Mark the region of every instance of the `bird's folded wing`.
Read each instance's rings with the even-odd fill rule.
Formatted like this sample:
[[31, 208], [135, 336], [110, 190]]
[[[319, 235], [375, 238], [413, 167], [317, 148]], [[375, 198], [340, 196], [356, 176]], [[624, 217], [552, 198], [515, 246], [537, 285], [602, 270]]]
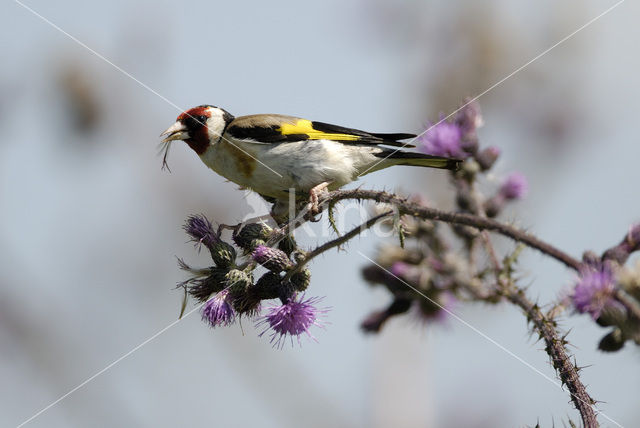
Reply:
[[380, 144], [393, 146], [414, 147], [414, 146], [397, 141], [417, 137], [413, 134], [399, 133], [386, 134], [382, 133], [371, 133], [321, 122], [313, 121], [290, 116], [261, 114], [239, 117], [232, 121], [224, 132], [237, 139], [248, 140], [265, 144], [324, 139], [354, 144]]

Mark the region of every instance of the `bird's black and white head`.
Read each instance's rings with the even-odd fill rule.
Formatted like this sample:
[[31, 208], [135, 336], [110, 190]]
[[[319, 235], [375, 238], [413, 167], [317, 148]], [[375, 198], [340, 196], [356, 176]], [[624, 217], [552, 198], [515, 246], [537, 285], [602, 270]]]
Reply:
[[161, 142], [164, 153], [163, 162], [163, 167], [166, 167], [166, 161], [170, 145], [173, 141], [180, 140], [184, 141], [199, 155], [204, 154], [209, 146], [217, 143], [220, 139], [226, 127], [234, 118], [231, 114], [221, 108], [210, 105], [202, 105], [190, 109], [180, 114], [177, 118], [175, 123], [161, 134], [161, 136], [167, 136]]

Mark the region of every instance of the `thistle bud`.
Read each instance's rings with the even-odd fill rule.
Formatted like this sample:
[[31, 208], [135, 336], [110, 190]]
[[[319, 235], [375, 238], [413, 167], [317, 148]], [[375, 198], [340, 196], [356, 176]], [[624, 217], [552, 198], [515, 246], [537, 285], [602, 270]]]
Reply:
[[286, 254], [282, 250], [261, 245], [256, 247], [252, 254], [253, 260], [263, 266], [267, 269], [277, 273], [281, 272], [289, 268], [293, 265]]
[[470, 154], [474, 154], [477, 152], [479, 144], [478, 145], [478, 140], [476, 135], [466, 135], [468, 136], [463, 136], [460, 142], [460, 146], [463, 151]]
[[249, 251], [256, 247], [251, 245], [255, 240], [267, 241], [273, 229], [263, 224], [257, 223], [250, 223], [245, 226], [236, 234], [233, 237], [234, 242], [240, 247]]
[[595, 253], [592, 251], [588, 250], [583, 253], [582, 258], [583, 262], [587, 265], [596, 268], [600, 265], [601, 261], [599, 256]]
[[528, 189], [528, 182], [526, 178], [522, 173], [514, 172], [509, 175], [504, 181], [500, 189], [500, 193], [505, 199], [510, 200], [521, 199], [527, 195]]
[[303, 291], [307, 289], [310, 283], [311, 277], [311, 271], [307, 268], [303, 268], [303, 269], [291, 276], [290, 280], [293, 286], [296, 291]]
[[484, 210], [487, 217], [492, 218], [496, 217], [503, 209], [505, 204], [505, 199], [499, 194], [486, 200], [483, 205]]
[[285, 237], [279, 242], [278, 247], [280, 250], [284, 251], [287, 255], [291, 255], [292, 252], [296, 250], [297, 246], [296, 242], [293, 236], [292, 235], [288, 235]]
[[457, 189], [456, 202], [458, 206], [461, 210], [473, 212], [477, 212], [477, 203], [473, 195], [470, 185], [466, 181], [460, 180], [456, 184]]
[[613, 261], [621, 265], [625, 264], [629, 256], [628, 247], [624, 241], [623, 243], [608, 249], [603, 253], [602, 260]]
[[244, 294], [238, 295], [233, 297], [232, 304], [233, 309], [239, 314], [242, 315], [254, 316], [259, 312], [260, 308], [260, 304], [261, 300], [253, 286], [246, 289]]
[[209, 272], [208, 276], [192, 281], [192, 283], [187, 286], [187, 291], [192, 297], [201, 302], [205, 301], [214, 293], [222, 291], [227, 286], [225, 281], [228, 270], [229, 269], [214, 267], [208, 270]]
[[218, 267], [225, 268], [229, 268], [234, 264], [236, 257], [236, 252], [234, 248], [229, 244], [223, 241], [219, 241], [214, 243], [209, 247], [212, 259]]
[[489, 170], [496, 162], [501, 152], [499, 148], [491, 146], [480, 151], [476, 154], [475, 158], [479, 165], [482, 170], [485, 171]]
[[231, 269], [225, 276], [225, 282], [226, 286], [229, 290], [232, 298], [235, 298], [245, 293], [247, 289], [251, 286], [252, 282], [252, 278], [248, 274], [241, 270], [235, 269]]
[[279, 297], [280, 293], [280, 287], [281, 279], [279, 275], [273, 272], [268, 272], [260, 277], [253, 288], [256, 290], [256, 294], [263, 300], [270, 299], [274, 299]]
[[631, 227], [629, 232], [626, 237], [625, 242], [628, 244], [630, 252], [640, 250], [640, 222]]
[[625, 340], [620, 329], [616, 328], [608, 334], [603, 337], [599, 343], [598, 348], [599, 349], [605, 352], [614, 352], [620, 350], [624, 346]]

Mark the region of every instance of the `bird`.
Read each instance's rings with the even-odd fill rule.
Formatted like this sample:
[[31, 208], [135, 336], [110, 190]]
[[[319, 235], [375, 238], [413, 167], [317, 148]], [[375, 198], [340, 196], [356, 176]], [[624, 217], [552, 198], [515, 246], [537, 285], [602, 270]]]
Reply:
[[320, 212], [318, 202], [321, 192], [336, 190], [366, 174], [397, 165], [404, 165], [458, 170], [462, 160], [402, 150], [416, 146], [401, 141], [418, 138], [414, 133], [376, 133], [280, 114], [258, 114], [236, 117], [222, 108], [207, 104], [191, 108], [181, 113], [173, 124], [161, 134], [161, 148], [164, 153], [162, 166], [168, 168], [167, 159], [171, 142], [182, 140], [197, 154], [205, 165], [223, 177], [246, 189], [252, 190], [274, 205], [271, 213], [274, 218], [285, 218], [290, 206], [290, 200], [308, 202], [307, 207], [313, 215]]

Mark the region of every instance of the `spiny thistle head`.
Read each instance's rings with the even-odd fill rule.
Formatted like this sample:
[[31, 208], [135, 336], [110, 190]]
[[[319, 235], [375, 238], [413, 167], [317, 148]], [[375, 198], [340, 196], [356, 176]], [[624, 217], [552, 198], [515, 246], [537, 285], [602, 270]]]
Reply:
[[256, 291], [256, 293], [262, 300], [273, 299], [277, 298], [282, 294], [280, 290], [281, 288], [281, 277], [277, 273], [271, 272], [267, 272], [261, 276], [253, 287]]
[[196, 244], [204, 244], [208, 249], [214, 244], [220, 240], [214, 231], [211, 223], [204, 215], [200, 214], [201, 215], [195, 215], [189, 216], [183, 228]]
[[419, 146], [420, 150], [427, 154], [438, 156], [442, 156], [460, 158], [465, 158], [470, 155], [463, 150], [461, 144], [462, 132], [460, 128], [457, 124], [441, 119], [441, 121], [434, 124], [430, 124], [426, 132], [419, 138], [420, 142]]
[[225, 279], [229, 269], [223, 268], [213, 267], [208, 269], [208, 275], [204, 277], [201, 277], [190, 280], [187, 286], [187, 292], [198, 301], [203, 302], [205, 301], [214, 293], [222, 291], [226, 286]]
[[306, 290], [310, 284], [311, 278], [311, 273], [308, 268], [304, 268], [292, 275], [290, 281], [293, 286], [294, 290], [301, 292]]
[[528, 189], [528, 182], [525, 176], [518, 172], [514, 172], [509, 175], [504, 181], [500, 189], [500, 193], [505, 199], [509, 200], [520, 199], [526, 196]]
[[204, 306], [202, 312], [202, 319], [208, 322], [211, 327], [226, 326], [232, 324], [235, 319], [235, 314], [230, 302], [229, 293], [228, 289], [219, 292], [208, 300]]
[[303, 295], [298, 300], [295, 296], [283, 304], [269, 307], [267, 314], [259, 319], [256, 325], [265, 327], [260, 336], [271, 330], [271, 342], [275, 347], [282, 348], [288, 336], [293, 344], [294, 336], [300, 344], [300, 336], [304, 334], [315, 340], [315, 339], [308, 330], [313, 326], [323, 327], [319, 320], [320, 316], [328, 312], [328, 308], [318, 309], [315, 305], [321, 301], [321, 298], [313, 297], [305, 300]]
[[250, 252], [258, 245], [267, 241], [272, 233], [272, 229], [268, 226], [260, 223], [251, 223], [246, 225], [237, 233], [233, 235], [234, 242], [241, 248], [248, 252]]
[[239, 294], [245, 293], [243, 292], [252, 285], [252, 278], [244, 271], [237, 269], [231, 269], [225, 276], [225, 282], [226, 286], [230, 291], [232, 298]]
[[630, 252], [640, 250], [640, 223], [637, 223], [630, 228], [625, 240], [630, 248]]
[[467, 101], [458, 111], [453, 114], [451, 118], [442, 116], [439, 122], [434, 124], [430, 124], [427, 130], [419, 139], [419, 149], [425, 153], [438, 156], [446, 156], [461, 159], [466, 159], [478, 150], [477, 128], [482, 125], [482, 121], [479, 106], [475, 101]]
[[604, 308], [609, 304], [613, 303], [616, 287], [615, 276], [610, 264], [606, 263], [599, 268], [585, 267], [581, 270], [579, 278], [575, 286], [572, 298], [576, 310], [581, 313], [588, 313], [595, 319], [599, 318]]
[[285, 252], [279, 249], [270, 247], [263, 245], [259, 245], [253, 250], [252, 257], [253, 260], [267, 269], [277, 273], [286, 270], [293, 266], [293, 264]]
[[494, 165], [498, 158], [501, 152], [500, 149], [494, 146], [490, 146], [476, 153], [475, 158], [480, 167], [483, 171], [487, 171]]

